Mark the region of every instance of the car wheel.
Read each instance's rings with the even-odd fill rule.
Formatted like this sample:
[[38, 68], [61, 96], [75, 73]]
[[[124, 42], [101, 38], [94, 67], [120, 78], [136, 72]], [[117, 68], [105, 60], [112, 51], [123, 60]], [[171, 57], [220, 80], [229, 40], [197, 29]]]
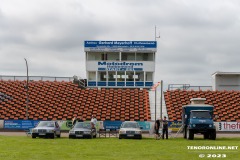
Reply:
[[120, 137], [119, 135], [119, 139], [122, 139], [121, 135]]
[[211, 132], [210, 133], [210, 139], [212, 140], [216, 140], [216, 130], [215, 130]]
[[187, 128], [185, 126], [183, 129], [183, 136], [186, 140], [187, 136], [187, 132], [186, 134], [187, 130], [186, 132]]
[[32, 138], [36, 138], [36, 136], [32, 135]]
[[61, 137], [61, 131], [59, 135], [56, 136], [59, 138]]
[[204, 133], [203, 135], [204, 139], [208, 139], [209, 137], [209, 133]]
[[93, 134], [91, 134], [90, 137], [91, 140], [93, 138]]
[[53, 139], [55, 138], [55, 134], [54, 132], [51, 136], [50, 134], [50, 138]]
[[194, 138], [194, 134], [193, 130], [187, 129], [187, 139], [189, 140], [193, 140]]

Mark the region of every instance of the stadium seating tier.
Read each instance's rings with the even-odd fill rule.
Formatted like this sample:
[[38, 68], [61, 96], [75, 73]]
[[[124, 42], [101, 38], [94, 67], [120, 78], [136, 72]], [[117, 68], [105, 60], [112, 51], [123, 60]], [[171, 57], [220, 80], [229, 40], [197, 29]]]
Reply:
[[[109, 89], [104, 88], [100, 89], [97, 88], [91, 89], [92, 88], [82, 89], [72, 82], [44, 81], [30, 81], [29, 86], [28, 119], [35, 120], [70, 120], [75, 116], [80, 117], [81, 115], [84, 120], [90, 120], [92, 113], [96, 115], [98, 120], [127, 120], [146, 121], [151, 119], [150, 114], [149, 95], [146, 89], [141, 90], [139, 89], [115, 89], [111, 88]], [[26, 81], [2, 81], [0, 83], [0, 119], [13, 119], [17, 120], [26, 119], [26, 101], [27, 97], [26, 88]]]
[[193, 98], [206, 98], [206, 100], [205, 104], [213, 105], [214, 107], [214, 117], [216, 114], [216, 118], [215, 121], [227, 121], [231, 122], [232, 121], [236, 121], [240, 122], [240, 91], [194, 91], [174, 90], [168, 91], [164, 92], [164, 96], [167, 110], [167, 112], [170, 121], [181, 121], [182, 119], [181, 115], [182, 111], [182, 106], [185, 105], [190, 104], [190, 99]]

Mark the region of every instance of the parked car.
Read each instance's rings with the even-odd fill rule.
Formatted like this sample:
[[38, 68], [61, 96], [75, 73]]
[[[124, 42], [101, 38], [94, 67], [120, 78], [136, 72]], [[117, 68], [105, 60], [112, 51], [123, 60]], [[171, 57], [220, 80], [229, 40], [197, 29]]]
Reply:
[[48, 137], [54, 139], [55, 137], [59, 137], [60, 139], [61, 135], [61, 132], [60, 127], [56, 121], [40, 121], [35, 128], [32, 129], [32, 138], [41, 137]]
[[96, 138], [97, 132], [96, 134], [96, 129], [94, 128], [92, 128], [91, 122], [77, 122], [69, 132], [69, 138]]
[[138, 123], [134, 121], [126, 121], [122, 123], [119, 131], [119, 139], [126, 138], [131, 138], [142, 139], [142, 132], [140, 127]]

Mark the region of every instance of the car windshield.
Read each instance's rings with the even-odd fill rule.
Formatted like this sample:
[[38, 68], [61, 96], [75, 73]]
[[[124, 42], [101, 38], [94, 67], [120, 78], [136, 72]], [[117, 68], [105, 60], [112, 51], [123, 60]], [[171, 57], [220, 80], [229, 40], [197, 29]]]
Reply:
[[73, 127], [76, 128], [86, 128], [90, 129], [91, 128], [91, 124], [89, 123], [75, 123], [77, 124]]
[[207, 119], [211, 118], [211, 116], [209, 112], [207, 111], [193, 111], [191, 114], [191, 118], [202, 118]]
[[139, 127], [138, 123], [124, 123], [122, 126], [122, 128], [139, 128]]
[[54, 127], [54, 122], [50, 122], [43, 121], [39, 122], [38, 127]]

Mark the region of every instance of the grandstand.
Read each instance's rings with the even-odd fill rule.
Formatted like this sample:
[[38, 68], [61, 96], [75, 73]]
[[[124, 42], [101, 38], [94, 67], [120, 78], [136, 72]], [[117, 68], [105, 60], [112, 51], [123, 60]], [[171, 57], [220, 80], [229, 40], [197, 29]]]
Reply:
[[[130, 120], [141, 121], [151, 121], [155, 114], [153, 109], [154, 105], [150, 103], [152, 91], [146, 89], [132, 88], [90, 88], [82, 89], [71, 81], [46, 81], [38, 80], [38, 81], [29, 81], [29, 93], [28, 116], [28, 120], [71, 120], [73, 116], [82, 116], [84, 120], [90, 120], [92, 114], [96, 114], [98, 120], [105, 121], [103, 120], [120, 121]], [[214, 115], [218, 115], [217, 122], [225, 121], [228, 122], [240, 122], [240, 91], [233, 91], [189, 90], [185, 89], [180, 89], [168, 90], [164, 92], [164, 115], [167, 114], [170, 121], [181, 121], [181, 110], [183, 105], [189, 104], [191, 98], [206, 98], [206, 103], [215, 106]], [[26, 81], [18, 80], [0, 80], [0, 119], [5, 120], [22, 120], [26, 119], [26, 88], [25, 90]]]
[[[114, 121], [119, 120], [127, 120], [146, 121], [151, 120], [149, 102], [149, 95], [147, 89], [123, 89], [101, 88], [103, 89], [94, 88], [80, 89], [78, 85], [71, 82], [60, 81], [43, 81], [29, 81], [29, 94], [28, 117], [29, 120], [69, 120], [73, 118], [73, 116], [82, 116], [84, 120], [90, 120], [92, 113], [96, 115], [98, 120], [110, 120]], [[0, 119], [9, 120], [19, 120], [26, 119], [26, 91], [25, 89], [26, 81], [0, 80]]]
[[164, 92], [164, 97], [168, 116], [170, 121], [181, 121], [182, 106], [185, 105], [190, 104], [190, 98], [206, 98], [206, 103], [214, 106], [214, 114], [217, 118], [216, 117], [215, 121], [220, 122], [240, 122], [240, 87], [239, 89], [240, 83], [240, 79], [239, 81], [240, 73], [238, 72], [216, 72], [212, 74], [213, 82], [213, 86], [191, 86], [188, 84], [169, 84], [168, 90]]
[[229, 122], [234, 121], [240, 121], [240, 91], [212, 91], [208, 90], [208, 91], [181, 90], [167, 90], [164, 94], [165, 101], [167, 109], [167, 113], [170, 121], [181, 121], [182, 106], [185, 105], [190, 104], [190, 99], [193, 98], [206, 98], [206, 103], [214, 106], [214, 114], [219, 118], [216, 118], [216, 122], [225, 121]]
[[[218, 116], [216, 122], [233, 122], [240, 121], [240, 93], [239, 89], [240, 83], [239, 81], [240, 73], [236, 72], [229, 73], [225, 72], [215, 72], [212, 76], [215, 81], [213, 86], [191, 86], [187, 84], [181, 85], [170, 85], [169, 89], [163, 93], [164, 95], [163, 104], [160, 105], [160, 93], [156, 97], [156, 92], [149, 90], [153, 87], [155, 72], [155, 64], [157, 48], [157, 41], [84, 41], [84, 48], [86, 59], [86, 79], [79, 80], [77, 76], [71, 77], [46, 77], [30, 76], [28, 86], [26, 86], [26, 76], [0, 76], [0, 120], [64, 120], [70, 120], [74, 117], [81, 117], [85, 120], [90, 120], [93, 113], [99, 121], [153, 121], [159, 117], [168, 116], [169, 121], [177, 121], [181, 123], [182, 106], [189, 104], [191, 98], [206, 98], [206, 103], [215, 106], [214, 115]], [[29, 104], [27, 101], [27, 95], [29, 95]]]

